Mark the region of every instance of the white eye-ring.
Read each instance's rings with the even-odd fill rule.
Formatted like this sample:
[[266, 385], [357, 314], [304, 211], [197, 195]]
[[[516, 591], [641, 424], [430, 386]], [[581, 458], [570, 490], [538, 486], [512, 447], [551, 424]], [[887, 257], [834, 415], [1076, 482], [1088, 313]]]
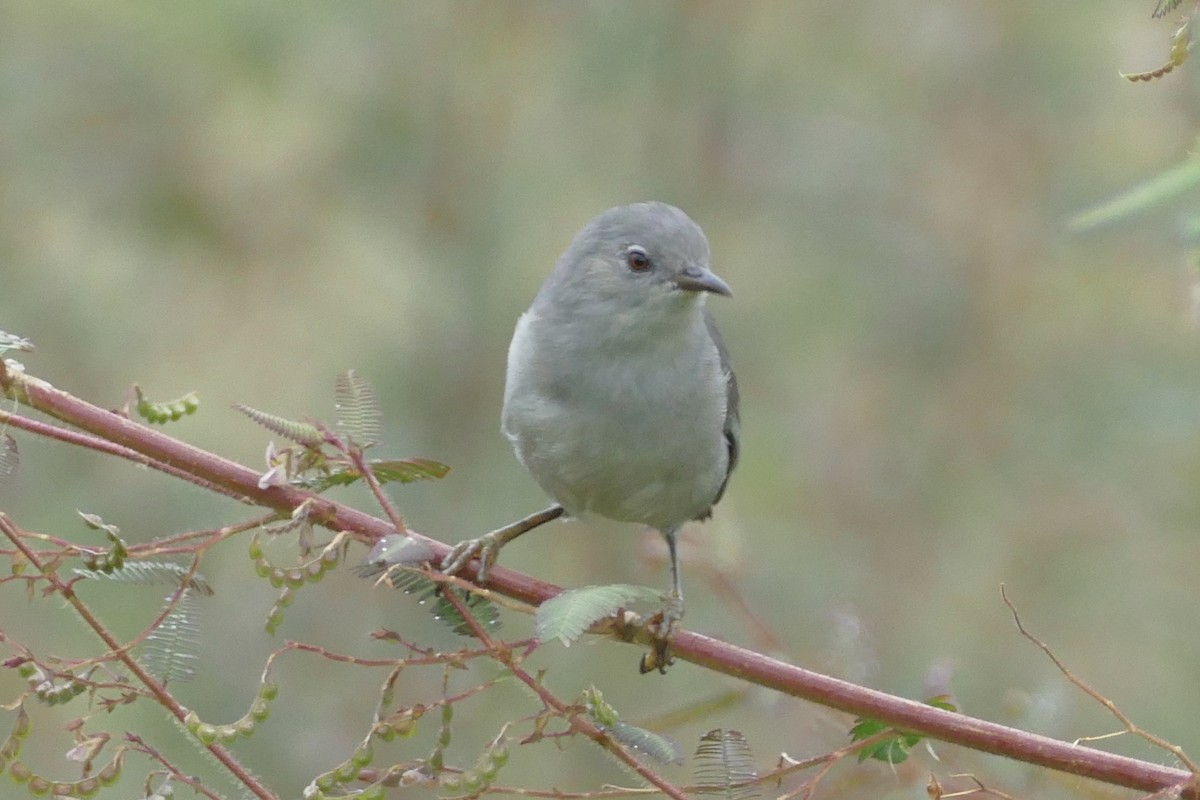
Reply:
[[634, 272], [646, 272], [651, 268], [652, 264], [651, 259], [644, 249], [639, 246], [631, 246], [626, 250], [625, 257], [626, 263], [629, 269]]

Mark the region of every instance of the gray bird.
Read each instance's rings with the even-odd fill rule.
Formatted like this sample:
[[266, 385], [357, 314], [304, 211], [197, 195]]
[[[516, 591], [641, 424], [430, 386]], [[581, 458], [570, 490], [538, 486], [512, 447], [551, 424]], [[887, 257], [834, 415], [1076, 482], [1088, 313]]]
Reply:
[[443, 570], [454, 574], [476, 555], [481, 559], [478, 577], [483, 581], [500, 548], [520, 534], [559, 515], [592, 515], [653, 526], [665, 537], [671, 559], [672, 594], [664, 615], [656, 657], [643, 659], [643, 670], [667, 666], [666, 642], [683, 609], [677, 546], [678, 529], [687, 521], [707, 519], [724, 492], [739, 454], [738, 389], [725, 346], [704, 301], [709, 293], [731, 296], [730, 287], [709, 269], [709, 245], [701, 228], [680, 209], [656, 201], [611, 208], [592, 220], [575, 237], [516, 326], [509, 351], [501, 428], [522, 464], [558, 505], [456, 547], [443, 561]]

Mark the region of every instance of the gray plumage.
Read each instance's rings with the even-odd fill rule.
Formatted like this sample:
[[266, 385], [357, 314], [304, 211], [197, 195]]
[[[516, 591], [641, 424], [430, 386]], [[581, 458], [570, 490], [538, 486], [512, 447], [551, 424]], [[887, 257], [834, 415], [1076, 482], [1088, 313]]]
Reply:
[[739, 454], [738, 388], [724, 344], [705, 305], [707, 293], [731, 295], [729, 287], [709, 269], [709, 247], [703, 232], [683, 211], [665, 204], [651, 202], [613, 208], [599, 215], [578, 233], [517, 324], [509, 350], [502, 428], [526, 468], [557, 505], [455, 546], [440, 560], [443, 571], [455, 575], [478, 557], [475, 579], [484, 584], [501, 547], [524, 533], [564, 514], [590, 514], [657, 527], [669, 547], [673, 590], [664, 610], [649, 619], [654, 648], [642, 658], [641, 671], [664, 670], [670, 664], [669, 643], [683, 607], [677, 548], [677, 531], [687, 520], [707, 518], [723, 495]]
[[594, 514], [614, 520], [647, 524], [664, 533], [671, 552], [675, 594], [680, 591], [674, 539], [680, 526], [690, 520], [707, 518], [724, 493], [739, 452], [738, 389], [726, 349], [705, 303], [707, 293], [730, 294], [728, 286], [709, 269], [709, 245], [701, 229], [680, 209], [652, 201], [614, 208], [599, 215], [577, 234], [517, 325], [509, 351], [502, 428], [520, 460], [540, 486], [571, 515]]

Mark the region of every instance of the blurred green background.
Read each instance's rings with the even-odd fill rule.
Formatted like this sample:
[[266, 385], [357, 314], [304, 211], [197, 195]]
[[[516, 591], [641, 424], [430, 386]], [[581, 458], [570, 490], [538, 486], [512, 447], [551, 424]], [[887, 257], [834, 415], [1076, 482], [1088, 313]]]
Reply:
[[[1150, 19], [1153, 2], [869, 1], [857, 3], [121, 3], [13, 2], [0, 6], [0, 329], [31, 337], [39, 349], [20, 358], [31, 372], [98, 404], [117, 407], [134, 381], [162, 400], [197, 389], [204, 407], [169, 432], [257, 467], [269, 435], [227, 407], [236, 401], [282, 414], [332, 419], [332, 378], [352, 366], [375, 384], [388, 420], [382, 455], [424, 455], [453, 465], [447, 479], [391, 492], [412, 527], [450, 542], [481, 533], [545, 504], [497, 430], [506, 348], [513, 324], [576, 229], [609, 205], [654, 198], [680, 205], [704, 227], [734, 299], [713, 301], [742, 385], [743, 461], [713, 522], [690, 530], [685, 565], [689, 627], [753, 647], [765, 642], [705, 578], [712, 566], [729, 575], [777, 639], [776, 653], [799, 664], [915, 698], [952, 690], [963, 711], [1068, 739], [1111, 731], [1115, 723], [1016, 634], [998, 591], [1003, 581], [1027, 622], [1077, 672], [1149, 730], [1199, 751], [1200, 354], [1188, 306], [1184, 209], [1162, 211], [1086, 236], [1066, 231], [1070, 216], [1184, 159], [1200, 117], [1192, 65], [1154, 84], [1129, 84], [1117, 74], [1160, 65], [1174, 24]], [[274, 592], [255, 577], [242, 540], [214, 551], [203, 570], [217, 589], [204, 622], [200, 677], [177, 692], [207, 719], [230, 722], [248, 707], [264, 657], [286, 637], [374, 657], [399, 654], [366, 634], [385, 626], [438, 648], [461, 646], [408, 599], [342, 573], [301, 591], [275, 640], [261, 632]], [[134, 541], [244, 519], [247, 509], [128, 465], [21, 435], [22, 470], [0, 503], [23, 527], [96, 542], [77, 522], [75, 508], [100, 514]], [[237, 753], [286, 797], [345, 757], [367, 728], [381, 675], [294, 653], [280, 663], [278, 711]], [[505, 550], [503, 563], [560, 584], [668, 581], [660, 546], [630, 525], [559, 523]], [[630, 722], [644, 721], [738, 686], [682, 663], [665, 676], [637, 677], [632, 648], [582, 644], [541, 650], [552, 688], [570, 698], [593, 682]], [[922, 797], [928, 772], [974, 771], [991, 786], [1026, 797], [1124, 796], [1111, 790], [942, 746], [894, 772], [881, 764], [835, 773], [825, 796]], [[733, 707], [671, 727], [687, 752], [713, 726], [743, 729], [765, 767], [783, 750], [798, 759], [844, 744], [848, 721], [810, 705], [752, 691]], [[519, 749], [501, 782], [577, 790], [631, 780], [586, 743]], [[63, 609], [0, 585], [0, 629], [49, 653], [82, 658], [98, 647]], [[468, 766], [505, 719], [538, 710], [526, 694], [507, 688], [460, 706], [450, 761]], [[157, 614], [163, 591], [85, 587], [112, 627], [130, 636]], [[68, 776], [66, 710], [36, 709], [31, 765], [50, 776]], [[189, 768], [212, 776], [149, 705], [93, 722], [158, 738]], [[402, 679], [402, 703], [437, 698], [442, 675], [414, 670]], [[426, 755], [433, 721], [382, 761]], [[1127, 737], [1103, 746], [1160, 762], [1167, 756]], [[23, 684], [0, 672], [0, 698], [13, 698]], [[528, 621], [512, 617], [507, 634], [526, 636]], [[454, 678], [460, 691], [489, 672]]]

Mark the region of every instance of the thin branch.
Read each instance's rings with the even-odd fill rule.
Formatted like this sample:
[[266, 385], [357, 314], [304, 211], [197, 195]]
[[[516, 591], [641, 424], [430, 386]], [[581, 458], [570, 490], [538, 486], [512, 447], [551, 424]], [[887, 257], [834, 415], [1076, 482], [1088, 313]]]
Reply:
[[134, 749], [142, 753], [161, 764], [174, 780], [188, 786], [194, 791], [212, 800], [222, 800], [220, 796], [205, 787], [201, 781], [185, 773], [169, 761], [157, 750], [140, 737], [130, 733], [126, 733], [126, 740], [131, 743]]
[[[171, 464], [151, 458], [135, 450], [102, 438], [81, 433], [10, 413], [0, 408], [0, 427], [11, 426], [31, 433], [134, 462], [140, 465], [150, 467], [210, 491], [237, 499], [243, 500], [238, 494], [224, 487], [196, 476], [185, 469], [179, 468]], [[0, 363], [0, 373], [5, 367]]]
[[[277, 519], [279, 515], [272, 513], [216, 529], [189, 531], [143, 543], [126, 545], [129, 557], [146, 558], [165, 555], [200, 554], [225, 539], [243, 532], [261, 527]], [[184, 545], [194, 539], [204, 539], [199, 543]]]
[[[955, 744], [1145, 792], [1155, 792], [1191, 782], [1190, 772], [1054, 739], [952, 712], [826, 676], [692, 631], [680, 630], [673, 640], [672, 653], [678, 659], [796, 697], [859, 716], [870, 716], [891, 726]], [[225, 489], [247, 501], [288, 514], [304, 502], [310, 503], [310, 519], [335, 531], [344, 530], [370, 544], [395, 531], [389, 522], [289, 486], [258, 487], [259, 472], [190, 445], [88, 403], [0, 362], [0, 393], [101, 438], [109, 440], [151, 459], [149, 465], [160, 470], [164, 464]], [[498, 565], [490, 571], [489, 589], [536, 606], [559, 593], [562, 588]], [[439, 561], [451, 547], [412, 531], [408, 532], [429, 547]], [[478, 562], [473, 560], [459, 575], [468, 579], [475, 578]], [[1200, 793], [1190, 784], [1182, 796], [1200, 800]], [[635, 637], [642, 646], [650, 641], [644, 632]]]
[[947, 792], [935, 775], [931, 775], [927, 788], [927, 793], [932, 800], [948, 800], [952, 798], [969, 797], [994, 797], [1003, 800], [1018, 800], [1012, 796], [988, 787], [974, 775], [968, 774], [950, 774], [950, 778], [970, 780], [974, 784], [974, 788]]
[[403, 534], [407, 533], [407, 528], [401, 516], [385, 493], [378, 479], [364, 456], [362, 448], [351, 442], [347, 442], [323, 425], [317, 424], [325, 438], [325, 442], [336, 449], [348, 458], [365, 481], [376, 500], [394, 525], [396, 533]]
[[[486, 648], [468, 648], [445, 652], [431, 652], [418, 658], [384, 659], [369, 659], [335, 652], [320, 646], [296, 641], [289, 641], [269, 655], [268, 664], [287, 651], [294, 650], [313, 653], [331, 661], [365, 667], [387, 667], [391, 668], [453, 664], [491, 655], [491, 651]], [[532, 640], [523, 640], [518, 642], [506, 643], [507, 648], [526, 648], [537, 644]]]
[[[75, 593], [71, 585], [60, 580], [52, 569], [25, 542], [21, 532], [6, 515], [0, 512], [0, 531], [13, 543], [52, 586], [56, 592], [68, 602], [89, 628], [103, 641], [110, 651], [137, 679], [154, 697], [157, 702], [182, 724], [188, 713], [159, 681], [147, 672], [122, 646]], [[218, 744], [203, 745], [249, 792], [263, 800], [279, 800], [235, 759], [228, 749]]]
[[114, 650], [76, 662], [70, 662], [73, 669], [85, 668], [93, 664], [98, 664], [118, 658], [122, 659], [136, 647], [141, 644], [158, 630], [164, 620], [174, 612], [187, 591], [199, 568], [200, 558], [198, 553], [193, 556], [191, 566], [185, 574], [179, 578], [179, 585], [170, 595], [159, 614], [138, 634]]
[[[1002, 600], [1010, 610], [1019, 633], [1043, 651], [1066, 678], [1078, 688], [1107, 709], [1124, 727], [1126, 732], [1134, 735], [1172, 754], [1191, 772], [1194, 780], [1200, 780], [1200, 769], [1179, 746], [1141, 728], [1133, 723], [1112, 701], [1095, 690], [1070, 670], [1052, 651], [1049, 646], [1029, 632], [1023, 625], [1014, 604], [1008, 598], [1004, 584], [1000, 585]], [[1093, 740], [1106, 737], [1091, 737]]]
[[575, 731], [593, 740], [649, 783], [674, 800], [689, 800], [686, 794], [634, 757], [628, 750], [605, 731], [579, 712], [570, 709], [548, 690], [542, 682], [521, 668], [510, 647], [492, 639], [485, 629], [471, 613], [466, 604], [456, 592], [448, 591], [443, 594], [468, 624], [476, 637], [491, 652], [492, 656], [535, 693], [549, 709], [562, 716]]

